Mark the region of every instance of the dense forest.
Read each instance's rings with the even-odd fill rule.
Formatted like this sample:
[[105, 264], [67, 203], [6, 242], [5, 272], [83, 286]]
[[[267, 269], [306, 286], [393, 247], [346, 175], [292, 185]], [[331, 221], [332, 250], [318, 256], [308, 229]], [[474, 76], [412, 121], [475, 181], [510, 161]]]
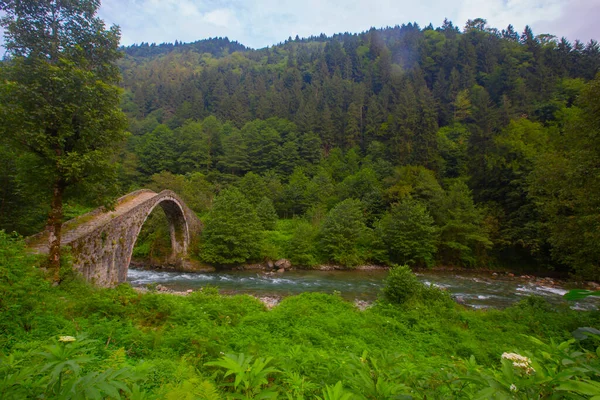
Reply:
[[[350, 266], [365, 263], [491, 267], [572, 272], [589, 279], [600, 279], [600, 167], [599, 72], [600, 47], [596, 41], [571, 43], [547, 34], [535, 35], [528, 26], [520, 33], [510, 26], [502, 30], [488, 27], [484, 19], [469, 20], [463, 30], [447, 21], [439, 28], [409, 24], [359, 33], [293, 39], [258, 51], [224, 38], [160, 45], [144, 43], [122, 48], [122, 108], [128, 117], [130, 134], [119, 154], [118, 186], [95, 188], [114, 195], [142, 187], [175, 189], [204, 220], [206, 228], [197, 250], [202, 261], [221, 266], [287, 256], [297, 266], [330, 262]], [[47, 214], [44, 190], [21, 172], [35, 164], [35, 156], [18, 152], [3, 144], [0, 198], [0, 228], [26, 235], [42, 230]], [[160, 255], [162, 246], [168, 245], [166, 225], [155, 215], [135, 250], [138, 256]], [[96, 206], [92, 190], [68, 192], [68, 217]]]
[[[352, 400], [383, 399], [600, 399], [600, 313], [582, 310], [575, 302], [600, 291], [573, 290], [557, 303], [530, 295], [504, 309], [470, 309], [441, 288], [421, 283], [410, 266], [486, 267], [568, 272], [590, 279], [599, 278], [600, 200], [600, 50], [596, 41], [584, 45], [530, 32], [488, 29], [484, 20], [469, 21], [462, 32], [449, 22], [437, 29], [411, 24], [354, 34], [291, 39], [271, 48], [253, 50], [225, 39], [119, 48], [120, 32], [96, 17], [100, 1], [0, 0], [7, 58], [0, 64], [0, 399], [289, 399]], [[127, 283], [105, 289], [86, 281], [74, 270], [68, 252], [61, 250], [62, 222], [101, 205], [112, 207], [115, 197], [141, 187], [175, 190], [202, 219], [205, 228], [194, 247], [194, 258], [220, 267], [287, 257], [296, 267], [332, 263], [349, 267], [369, 262], [392, 265], [376, 300], [369, 304], [347, 301], [339, 292], [290, 295], [275, 305], [251, 295], [223, 295], [212, 285], [169, 294], [155, 283], [135, 288]], [[146, 223], [134, 252], [137, 257], [159, 260], [169, 250], [166, 216], [157, 210]], [[33, 254], [23, 238], [47, 226], [49, 256]]]

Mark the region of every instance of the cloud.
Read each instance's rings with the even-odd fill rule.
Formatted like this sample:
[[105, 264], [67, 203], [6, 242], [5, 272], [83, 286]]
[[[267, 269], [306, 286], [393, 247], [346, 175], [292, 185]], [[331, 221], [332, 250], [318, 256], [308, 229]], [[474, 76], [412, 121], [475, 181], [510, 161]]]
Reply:
[[600, 28], [596, 27], [595, 21], [600, 17], [600, 0], [439, 0], [417, 1], [384, 0], [194, 0], [103, 0], [101, 15], [107, 22], [119, 24], [122, 28], [124, 44], [144, 42], [172, 42], [178, 40], [189, 42], [209, 37], [224, 36], [255, 48], [272, 45], [298, 35], [302, 37], [324, 33], [329, 35], [341, 32], [360, 32], [373, 27], [393, 26], [415, 21], [422, 26], [432, 23], [438, 27], [446, 17], [462, 28], [467, 20], [480, 17], [488, 20], [489, 25], [502, 29], [511, 24], [520, 32], [527, 25], [531, 25], [535, 33], [552, 33], [558, 36], [566, 36], [573, 41], [577, 37], [587, 40], [600, 37]]
[[240, 24], [235, 15], [231, 10], [227, 9], [216, 9], [218, 10], [211, 11], [207, 13], [202, 16], [202, 21], [206, 23], [221, 27], [230, 29], [234, 27], [239, 29]]
[[190, 0], [103, 0], [99, 15], [109, 24], [116, 24], [121, 27], [123, 44], [129, 44], [145, 42], [156, 43], [180, 41], [190, 42], [209, 37], [222, 36], [243, 39], [242, 27], [237, 19], [234, 11], [226, 8], [213, 8], [210, 3]]
[[600, 25], [596, 22], [600, 20], [600, 0], [569, 0], [563, 5], [561, 13], [555, 20], [543, 21], [537, 24], [536, 28], [545, 33], [551, 33], [559, 37], [565, 36], [572, 41], [578, 39], [584, 42], [589, 42], [589, 39], [600, 40]]

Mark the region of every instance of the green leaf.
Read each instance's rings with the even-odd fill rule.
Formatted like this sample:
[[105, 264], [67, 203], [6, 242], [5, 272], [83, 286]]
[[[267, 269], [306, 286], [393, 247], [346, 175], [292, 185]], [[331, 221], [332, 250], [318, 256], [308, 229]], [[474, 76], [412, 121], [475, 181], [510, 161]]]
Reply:
[[558, 386], [555, 390], [571, 391], [586, 395], [593, 396], [600, 396], [600, 383], [589, 380], [584, 381], [571, 381], [565, 382]]

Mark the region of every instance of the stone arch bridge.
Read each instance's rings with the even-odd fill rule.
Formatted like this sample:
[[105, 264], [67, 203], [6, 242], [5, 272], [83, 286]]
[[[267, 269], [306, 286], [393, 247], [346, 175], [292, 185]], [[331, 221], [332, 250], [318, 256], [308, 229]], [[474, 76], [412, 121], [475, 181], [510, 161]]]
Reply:
[[[172, 252], [169, 262], [173, 264], [181, 264], [187, 256], [190, 242], [202, 229], [202, 223], [198, 218], [173, 191], [166, 190], [157, 194], [150, 190], [140, 190], [119, 198], [113, 211], [107, 211], [102, 207], [64, 223], [62, 227], [62, 246], [70, 246], [73, 259], [73, 267], [87, 280], [100, 286], [112, 286], [126, 281], [128, 269], [137, 238], [145, 221], [156, 206], [160, 205], [166, 214], [170, 229]], [[28, 244], [37, 253], [48, 253], [49, 249], [48, 232], [43, 232], [28, 238]]]

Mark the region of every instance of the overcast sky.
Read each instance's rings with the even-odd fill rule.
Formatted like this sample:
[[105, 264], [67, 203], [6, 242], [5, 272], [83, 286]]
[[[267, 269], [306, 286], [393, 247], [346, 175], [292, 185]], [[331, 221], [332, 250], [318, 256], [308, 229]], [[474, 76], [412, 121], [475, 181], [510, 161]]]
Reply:
[[122, 32], [122, 45], [144, 42], [156, 43], [180, 41], [189, 42], [210, 37], [226, 36], [243, 44], [255, 48], [270, 46], [294, 36], [305, 37], [322, 33], [329, 35], [341, 32], [360, 32], [373, 27], [377, 28], [411, 22], [417, 22], [423, 27], [431, 22], [437, 28], [446, 17], [462, 28], [468, 19], [485, 18], [490, 26], [501, 29], [512, 23], [520, 33], [527, 24], [531, 26], [535, 34], [549, 33], [572, 40], [579, 39], [587, 43], [590, 39], [600, 40], [600, 0], [354, 0], [110, 0], [103, 0], [99, 15], [108, 23], [120, 25]]

